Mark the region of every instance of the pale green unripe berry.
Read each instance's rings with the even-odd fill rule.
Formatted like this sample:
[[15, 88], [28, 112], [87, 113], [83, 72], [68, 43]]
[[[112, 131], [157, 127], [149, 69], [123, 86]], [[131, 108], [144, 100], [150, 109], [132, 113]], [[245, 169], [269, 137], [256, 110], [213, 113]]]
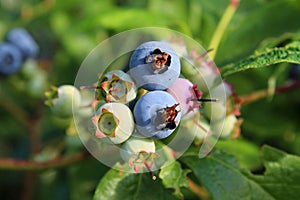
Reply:
[[152, 139], [132, 137], [124, 143], [121, 147], [122, 151], [120, 153], [124, 161], [128, 161], [130, 157], [131, 157], [142, 152], [149, 153], [155, 153], [155, 144], [153, 140]]
[[210, 103], [206, 103], [204, 106], [205, 112], [208, 118], [213, 122], [221, 120], [226, 116], [226, 109], [225, 105], [221, 102], [212, 102]]
[[130, 110], [126, 105], [119, 103], [106, 103], [100, 107], [97, 111], [95, 115], [91, 119], [95, 127], [95, 136], [101, 140], [108, 143], [119, 144], [127, 140], [131, 135], [134, 129], [134, 122], [132, 114]]
[[46, 92], [46, 95], [48, 99], [45, 103], [50, 107], [52, 112], [57, 116], [63, 118], [69, 118], [73, 116], [73, 108], [75, 112], [80, 107], [81, 97], [80, 93], [78, 89], [71, 85], [63, 85], [57, 88], [55, 87], [52, 87], [51, 91]]
[[[154, 159], [158, 156], [155, 152], [155, 144], [153, 140], [151, 140], [153, 139], [132, 137], [126, 141], [121, 147], [120, 152], [121, 156], [125, 162], [127, 162], [133, 169], [136, 173], [140, 172], [144, 169], [148, 170], [146, 171], [151, 171], [152, 168], [154, 163]], [[155, 179], [155, 175], [151, 178]]]
[[220, 121], [212, 124], [212, 129], [214, 132], [215, 133], [220, 133], [220, 137], [223, 138], [228, 138], [231, 134], [233, 131], [235, 126], [238, 121], [235, 115], [232, 114], [227, 116], [226, 117], [224, 121]]

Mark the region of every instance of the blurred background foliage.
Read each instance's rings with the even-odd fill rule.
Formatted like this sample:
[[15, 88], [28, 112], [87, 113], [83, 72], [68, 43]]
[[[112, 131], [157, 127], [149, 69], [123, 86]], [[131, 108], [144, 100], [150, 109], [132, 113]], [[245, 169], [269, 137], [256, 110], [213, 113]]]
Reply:
[[[0, 0], [0, 39], [4, 40], [5, 34], [11, 29], [18, 26], [26, 28], [36, 40], [40, 47], [40, 53], [38, 59], [38, 68], [29, 72], [30, 76], [44, 76], [33, 83], [27, 81], [25, 69], [9, 78], [0, 78], [0, 157], [7, 157], [23, 159], [49, 160], [61, 155], [68, 155], [84, 149], [68, 121], [58, 119], [52, 116], [49, 110], [43, 103], [44, 99], [43, 92], [52, 85], [73, 84], [78, 69], [82, 61], [93, 48], [102, 41], [111, 36], [120, 32], [135, 28], [152, 26], [169, 28], [178, 31], [191, 37], [207, 48], [217, 25], [224, 11], [229, 4], [229, 0], [190, 0], [186, 1], [178, 0], [143, 0], [139, 1], [129, 0], [110, 0], [92, 1], [66, 0], [62, 1], [48, 0], [41, 1], [35, 0]], [[243, 106], [241, 110], [243, 120], [241, 136], [237, 141], [220, 141], [216, 147], [226, 151], [237, 156], [240, 165], [254, 171], [261, 169], [261, 165], [258, 154], [259, 148], [265, 143], [293, 154], [300, 155], [300, 125], [299, 121], [300, 103], [299, 89], [275, 96], [271, 99], [265, 99]], [[225, 32], [216, 55], [215, 62], [218, 67], [237, 61], [253, 53], [258, 47], [262, 46], [272, 38], [283, 43], [300, 36], [300, 0], [241, 0], [237, 11]], [[108, 169], [96, 160], [89, 159], [85, 162], [59, 169], [51, 169], [39, 172], [31, 178], [29, 173], [0, 170], [0, 199], [82, 199], [91, 199], [97, 184]], [[279, 64], [273, 67], [246, 71], [228, 77], [227, 81], [233, 85], [238, 95], [245, 95], [260, 89], [268, 88], [269, 77], [274, 76], [278, 85], [288, 82], [288, 71], [291, 64]], [[30, 128], [21, 120], [25, 115], [29, 118]], [[187, 197], [194, 198], [193, 194], [188, 193]]]

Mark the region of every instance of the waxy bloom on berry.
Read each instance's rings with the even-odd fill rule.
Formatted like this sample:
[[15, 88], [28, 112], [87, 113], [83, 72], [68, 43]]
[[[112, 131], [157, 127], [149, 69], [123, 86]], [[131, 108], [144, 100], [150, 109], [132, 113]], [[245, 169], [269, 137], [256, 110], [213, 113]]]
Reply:
[[179, 76], [181, 67], [180, 60], [176, 52], [166, 42], [156, 41], [150, 41], [142, 44], [136, 48], [131, 57], [129, 64], [130, 70], [129, 72], [136, 83], [138, 87], [142, 87], [144, 89], [153, 91], [154, 90], [164, 90], [174, 83]]

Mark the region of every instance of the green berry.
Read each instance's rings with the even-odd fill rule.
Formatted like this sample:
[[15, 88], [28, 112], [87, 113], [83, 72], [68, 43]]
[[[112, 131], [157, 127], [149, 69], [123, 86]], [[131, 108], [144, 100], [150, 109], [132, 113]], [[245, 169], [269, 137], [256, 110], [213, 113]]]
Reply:
[[130, 110], [126, 105], [119, 103], [106, 103], [100, 107], [92, 118], [92, 121], [95, 127], [95, 136], [105, 142], [117, 144], [121, 143], [127, 140], [131, 135], [134, 129], [134, 122], [132, 114]]
[[37, 61], [32, 59], [29, 59], [24, 62], [21, 72], [24, 77], [25, 77], [26, 81], [24, 85], [24, 90], [33, 97], [37, 97], [36, 98], [43, 96], [45, 90], [47, 86], [47, 73], [39, 67]]
[[200, 118], [200, 115], [196, 115], [192, 118], [189, 118], [181, 122], [182, 130], [194, 136], [199, 140], [201, 140], [209, 136], [211, 130], [210, 129], [210, 125], [204, 118]]
[[97, 99], [101, 99], [102, 96], [104, 96], [107, 102], [127, 103], [135, 99], [136, 95], [136, 88], [134, 83], [130, 76], [124, 72], [120, 70], [115, 70], [107, 73], [100, 77], [98, 84], [101, 89], [100, 88], [100, 92], [97, 93]]
[[54, 114], [59, 117], [64, 118], [69, 118], [73, 116], [73, 108], [76, 112], [76, 109], [79, 109], [81, 100], [81, 96], [79, 90], [73, 86], [71, 85], [64, 85], [57, 88], [56, 87], [52, 87], [52, 89], [45, 94], [48, 99], [45, 103], [49, 106]]
[[233, 132], [235, 126], [238, 121], [235, 115], [232, 114], [227, 116], [226, 117], [224, 121], [220, 121], [212, 124], [212, 129], [214, 133], [221, 133], [220, 136], [222, 138], [228, 138]]
[[208, 102], [204, 105], [204, 109], [207, 116], [210, 120], [211, 121], [218, 121], [225, 118], [226, 113], [226, 109], [225, 105], [221, 102]]
[[120, 153], [122, 158], [125, 162], [128, 162], [131, 167], [133, 167], [134, 171], [137, 173], [141, 171], [143, 167], [146, 167], [148, 171], [151, 170], [151, 166], [152, 168], [154, 162], [154, 158], [158, 156], [155, 153], [155, 144], [153, 140], [152, 139], [132, 137], [126, 141], [121, 147]]

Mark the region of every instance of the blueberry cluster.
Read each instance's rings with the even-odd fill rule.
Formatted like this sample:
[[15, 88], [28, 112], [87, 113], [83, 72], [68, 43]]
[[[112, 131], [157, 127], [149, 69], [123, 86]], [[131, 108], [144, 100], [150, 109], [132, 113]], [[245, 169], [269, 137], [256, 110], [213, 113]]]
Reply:
[[39, 49], [37, 44], [31, 36], [25, 29], [21, 28], [14, 28], [7, 33], [5, 41], [0, 43], [0, 74], [5, 75], [9, 75], [15, 73], [21, 66], [23, 61], [27, 59], [36, 57], [38, 53]]
[[[90, 86], [82, 86], [81, 89], [85, 88], [96, 89], [92, 102], [87, 102], [88, 106], [83, 106], [84, 98], [83, 91], [79, 92], [74, 86], [66, 85], [55, 87], [46, 93], [48, 99], [46, 103], [56, 115], [62, 118], [70, 118], [75, 112], [79, 118], [80, 124], [85, 124], [85, 130], [92, 134], [92, 140], [100, 144], [102, 149], [119, 147], [120, 155], [124, 161], [130, 165], [134, 171], [138, 172], [146, 168], [148, 172], [162, 164], [161, 159], [154, 163], [154, 159], [160, 151], [155, 146], [162, 143], [156, 141], [173, 135], [180, 126], [179, 138], [182, 131], [186, 136], [190, 132], [202, 142], [209, 137], [217, 138], [220, 136], [224, 138], [238, 135], [241, 122], [237, 117], [239, 113], [239, 107], [234, 94], [233, 89], [230, 85], [218, 79], [220, 72], [207, 58], [206, 53], [198, 55], [193, 49], [188, 55], [186, 46], [178, 46], [178, 42], [149, 41], [142, 44], [135, 49], [130, 58], [128, 71], [116, 70], [107, 71], [101, 74], [96, 85]], [[189, 61], [190, 65], [180, 61], [177, 52]], [[205, 109], [198, 110], [202, 101], [210, 102], [203, 105]], [[181, 73], [190, 79], [180, 77]]]
[[110, 71], [101, 75], [96, 88], [96, 94], [95, 113], [91, 120], [94, 126], [95, 132], [95, 136], [104, 142], [115, 144], [121, 144], [121, 156], [126, 161], [138, 172], [141, 168], [140, 163], [151, 169], [155, 155], [155, 146], [154, 139], [162, 139], [168, 137], [175, 131], [183, 117], [196, 113], [197, 109], [200, 105], [197, 99], [201, 98], [202, 92], [197, 89], [197, 85], [193, 84], [188, 80], [183, 78], [179, 78], [181, 67], [180, 60], [174, 49], [170, 47], [168, 43], [159, 41], [149, 41], [138, 46], [131, 56], [129, 64], [129, 71], [126, 73], [120, 70], [116, 70]]

